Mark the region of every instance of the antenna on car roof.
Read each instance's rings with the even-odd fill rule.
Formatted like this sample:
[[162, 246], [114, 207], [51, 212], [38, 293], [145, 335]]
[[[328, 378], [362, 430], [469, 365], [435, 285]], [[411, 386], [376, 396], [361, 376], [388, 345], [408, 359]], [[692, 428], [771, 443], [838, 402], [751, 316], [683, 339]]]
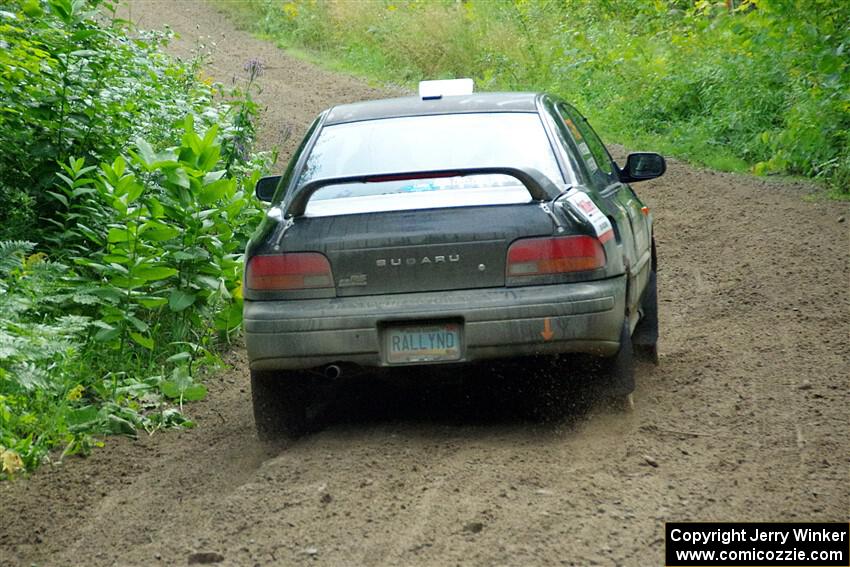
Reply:
[[462, 78], [460, 79], [420, 81], [419, 85], [419, 95], [422, 100], [432, 100], [439, 99], [445, 96], [471, 95], [474, 91], [474, 86], [473, 79], [469, 78]]

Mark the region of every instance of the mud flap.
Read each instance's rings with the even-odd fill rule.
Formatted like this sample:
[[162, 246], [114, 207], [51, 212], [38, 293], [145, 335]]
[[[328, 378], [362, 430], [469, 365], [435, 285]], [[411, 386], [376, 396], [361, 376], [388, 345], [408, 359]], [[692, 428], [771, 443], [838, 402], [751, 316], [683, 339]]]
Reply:
[[657, 275], [653, 269], [650, 275], [641, 304], [643, 315], [636, 327], [632, 339], [635, 354], [639, 359], [658, 364], [658, 357], [657, 344], [659, 333], [657, 293]]

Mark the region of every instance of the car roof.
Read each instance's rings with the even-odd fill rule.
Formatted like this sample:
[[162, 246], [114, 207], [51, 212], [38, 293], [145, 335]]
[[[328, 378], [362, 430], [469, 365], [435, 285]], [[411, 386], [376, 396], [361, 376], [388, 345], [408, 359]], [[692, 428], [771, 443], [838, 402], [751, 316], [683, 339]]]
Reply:
[[464, 113], [505, 112], [537, 112], [536, 102], [540, 94], [528, 92], [502, 92], [498, 93], [477, 93], [468, 95], [448, 96], [437, 99], [422, 99], [416, 96], [366, 101], [332, 107], [328, 112], [325, 123], [327, 125], [388, 118], [429, 115]]

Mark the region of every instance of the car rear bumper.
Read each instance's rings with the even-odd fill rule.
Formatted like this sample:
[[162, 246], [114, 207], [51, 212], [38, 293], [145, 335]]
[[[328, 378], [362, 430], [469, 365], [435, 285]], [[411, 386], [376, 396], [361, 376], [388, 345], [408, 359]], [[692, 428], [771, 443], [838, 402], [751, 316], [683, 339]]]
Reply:
[[245, 338], [251, 368], [257, 370], [302, 369], [343, 362], [370, 367], [389, 367], [382, 352], [382, 328], [395, 323], [421, 323], [459, 320], [463, 326], [463, 345], [461, 362], [493, 358], [576, 352], [610, 355], [618, 351], [620, 331], [624, 320], [626, 278], [621, 276], [590, 282], [511, 288], [500, 288], [288, 301], [244, 301]]

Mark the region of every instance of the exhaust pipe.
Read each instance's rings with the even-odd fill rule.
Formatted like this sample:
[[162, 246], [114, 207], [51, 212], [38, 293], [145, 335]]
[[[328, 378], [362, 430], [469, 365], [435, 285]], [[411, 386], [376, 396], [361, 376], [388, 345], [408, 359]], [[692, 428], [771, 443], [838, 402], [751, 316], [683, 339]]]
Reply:
[[327, 378], [334, 379], [340, 377], [342, 374], [342, 370], [339, 366], [334, 364], [331, 364], [327, 366], [326, 365], [324, 373]]

